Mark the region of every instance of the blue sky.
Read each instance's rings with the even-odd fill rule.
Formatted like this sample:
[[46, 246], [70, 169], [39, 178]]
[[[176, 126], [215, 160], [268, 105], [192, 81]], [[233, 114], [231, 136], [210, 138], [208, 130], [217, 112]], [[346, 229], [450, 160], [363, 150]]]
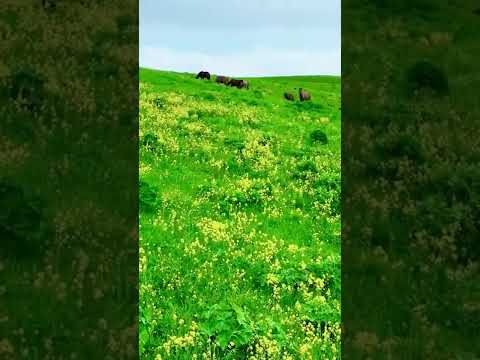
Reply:
[[340, 0], [151, 0], [140, 0], [140, 66], [165, 70], [194, 73], [204, 69], [212, 73], [233, 76], [314, 75], [340, 75], [341, 50]]

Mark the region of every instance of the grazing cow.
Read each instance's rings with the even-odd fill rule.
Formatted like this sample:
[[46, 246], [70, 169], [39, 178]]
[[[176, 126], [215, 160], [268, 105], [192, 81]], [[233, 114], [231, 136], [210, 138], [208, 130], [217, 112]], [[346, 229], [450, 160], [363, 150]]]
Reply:
[[209, 72], [203, 71], [201, 71], [201, 73], [200, 71], [196, 77], [196, 79], [200, 79], [199, 78], [203, 80], [204, 79], [208, 79], [209, 81], [211, 77]]
[[304, 91], [301, 87], [299, 90], [299, 95], [300, 101], [309, 101], [311, 100], [311, 96], [310, 93], [305, 90]]
[[242, 85], [242, 81], [237, 79], [230, 79], [230, 81], [228, 83], [229, 86], [236, 87], [240, 88]]
[[228, 85], [230, 81], [230, 78], [225, 76], [217, 76], [216, 79], [216, 83]]
[[285, 92], [284, 94], [284, 98], [289, 101], [294, 101], [294, 96], [293, 94], [289, 92]]
[[235, 79], [230, 79], [229, 83], [227, 84], [233, 87], [236, 87], [240, 89], [244, 88], [248, 88], [249, 85], [247, 81]]

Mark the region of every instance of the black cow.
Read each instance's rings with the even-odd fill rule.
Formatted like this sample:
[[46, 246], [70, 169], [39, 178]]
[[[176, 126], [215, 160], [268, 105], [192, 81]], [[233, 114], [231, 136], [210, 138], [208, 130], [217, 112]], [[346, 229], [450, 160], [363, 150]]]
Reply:
[[209, 72], [205, 71], [201, 71], [201, 73], [200, 71], [196, 77], [196, 79], [206, 79], [210, 80], [211, 77]]

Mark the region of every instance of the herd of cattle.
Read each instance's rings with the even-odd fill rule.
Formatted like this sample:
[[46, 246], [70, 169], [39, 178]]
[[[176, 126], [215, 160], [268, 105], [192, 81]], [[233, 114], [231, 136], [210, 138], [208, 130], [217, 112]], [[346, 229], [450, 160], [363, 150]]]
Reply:
[[[249, 82], [245, 80], [238, 79], [234, 79], [226, 76], [222, 76], [218, 75], [216, 78], [216, 83], [223, 84], [227, 86], [238, 87], [236, 88], [243, 89], [241, 88], [249, 89]], [[299, 88], [299, 97], [300, 101], [310, 101], [311, 97], [310, 93], [302, 88]], [[196, 79], [204, 79], [211, 80], [211, 76], [209, 72], [205, 71], [202, 71], [197, 74]], [[293, 93], [289, 92], [285, 92], [284, 95], [285, 100], [292, 101], [296, 100]]]
[[[244, 88], [249, 89], [249, 82], [245, 80], [240, 80], [231, 78], [224, 76], [216, 76], [216, 82], [222, 84], [229, 86], [236, 87], [240, 89]], [[211, 78], [210, 72], [202, 71], [196, 76], [196, 79], [206, 79], [210, 80]]]

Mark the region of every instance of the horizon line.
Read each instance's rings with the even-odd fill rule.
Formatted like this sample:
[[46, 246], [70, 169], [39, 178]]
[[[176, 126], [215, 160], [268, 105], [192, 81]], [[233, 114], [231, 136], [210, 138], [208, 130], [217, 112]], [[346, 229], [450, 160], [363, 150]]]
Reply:
[[[329, 74], [318, 74], [312, 75], [314, 74], [286, 75], [250, 75], [242, 76], [230, 75], [216, 74], [211, 72], [210, 71], [211, 75], [218, 76], [218, 75], [223, 76], [236, 77], [253, 78], [261, 78], [284, 77], [328, 77], [341, 78], [341, 74], [337, 75]], [[186, 74], [195, 75], [196, 73], [185, 71], [170, 70], [164, 69], [152, 68], [139, 65], [139, 69], [143, 69], [147, 70], [156, 71], [167, 72], [179, 74]], [[199, 70], [202, 71], [207, 71], [205, 70]]]

